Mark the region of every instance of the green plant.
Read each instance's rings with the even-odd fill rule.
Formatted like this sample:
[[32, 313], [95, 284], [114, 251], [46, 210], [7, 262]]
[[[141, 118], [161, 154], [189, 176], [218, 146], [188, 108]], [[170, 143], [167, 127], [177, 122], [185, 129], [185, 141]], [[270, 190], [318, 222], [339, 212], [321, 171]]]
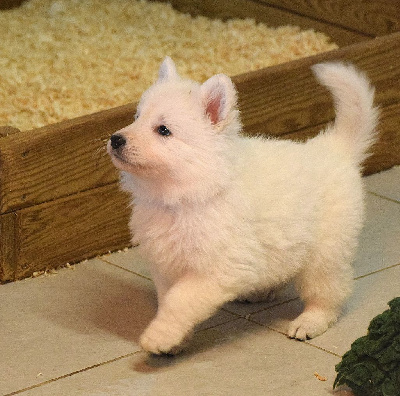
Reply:
[[353, 342], [349, 351], [344, 354], [342, 360], [335, 368], [338, 374], [334, 383], [334, 388], [341, 385], [345, 384], [350, 387], [356, 396], [400, 396], [400, 296], [388, 302], [390, 308], [374, 318], [369, 325], [367, 335], [360, 338]]

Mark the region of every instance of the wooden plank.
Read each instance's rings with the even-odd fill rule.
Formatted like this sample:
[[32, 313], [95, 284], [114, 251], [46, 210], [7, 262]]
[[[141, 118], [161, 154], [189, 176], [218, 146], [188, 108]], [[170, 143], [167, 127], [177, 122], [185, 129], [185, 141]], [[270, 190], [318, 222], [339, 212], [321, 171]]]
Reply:
[[20, 242], [20, 247], [18, 254], [16, 273], [15, 278], [19, 279], [30, 275], [34, 272], [60, 266], [69, 262], [75, 262], [130, 245], [130, 238], [128, 223], [130, 212], [127, 195], [118, 190], [118, 184], [114, 183], [106, 186], [40, 205], [18, 211]]
[[9, 135], [20, 132], [17, 128], [9, 126], [0, 126], [0, 138], [3, 137], [9, 136]]
[[9, 213], [0, 216], [0, 282], [12, 281], [14, 278], [16, 266], [16, 253], [18, 249], [18, 236], [17, 229], [18, 229], [16, 213]]
[[116, 180], [118, 176], [106, 152], [106, 141], [113, 132], [125, 126], [131, 122], [135, 111], [135, 104], [131, 104], [81, 117], [30, 131], [24, 131], [0, 137], [0, 162], [1, 166], [0, 179], [1, 190], [0, 195], [0, 213], [5, 213], [14, 210], [35, 205], [92, 188], [108, 184]]
[[376, 89], [376, 103], [383, 108], [390, 105], [400, 102], [400, 32], [390, 35], [314, 56], [240, 75], [233, 78], [239, 92], [239, 100], [242, 117], [246, 133], [253, 134], [263, 133], [277, 136], [302, 129], [310, 126], [323, 124], [333, 118], [333, 110], [331, 99], [326, 90], [317, 83], [310, 70], [310, 66], [316, 63], [335, 60], [348, 61], [353, 63], [366, 72]]
[[169, 3], [179, 11], [188, 13], [192, 15], [203, 15], [212, 18], [218, 18], [224, 20], [234, 18], [253, 18], [258, 22], [262, 22], [272, 27], [276, 27], [286, 25], [293, 25], [298, 26], [303, 29], [313, 29], [327, 34], [336, 43], [340, 46], [347, 45], [367, 39], [368, 35], [354, 31], [354, 29], [349, 29], [311, 18], [274, 6], [255, 0], [222, 0], [218, 1], [212, 0], [160, 0]]
[[333, 0], [329, 1], [325, 0], [260, 0], [263, 4], [275, 7], [320, 21], [333, 24], [340, 27], [373, 36], [379, 36], [393, 33], [400, 30], [400, 5], [398, 0], [376, 0], [372, 1], [358, 0]]
[[0, 0], [0, 10], [5, 10], [14, 8], [19, 6], [27, 0]]

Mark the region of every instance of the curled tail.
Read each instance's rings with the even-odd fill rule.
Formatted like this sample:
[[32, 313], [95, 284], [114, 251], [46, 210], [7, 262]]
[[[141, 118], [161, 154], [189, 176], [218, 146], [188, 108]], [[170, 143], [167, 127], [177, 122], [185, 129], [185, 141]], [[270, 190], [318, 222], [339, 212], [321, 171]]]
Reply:
[[360, 164], [369, 155], [368, 151], [377, 138], [376, 129], [379, 113], [378, 109], [373, 105], [374, 95], [374, 89], [370, 84], [366, 76], [351, 65], [347, 65], [340, 63], [322, 63], [313, 66], [312, 69], [319, 82], [328, 88], [333, 96], [335, 106], [336, 116], [332, 130], [333, 134], [345, 142], [349, 152], [356, 163]]

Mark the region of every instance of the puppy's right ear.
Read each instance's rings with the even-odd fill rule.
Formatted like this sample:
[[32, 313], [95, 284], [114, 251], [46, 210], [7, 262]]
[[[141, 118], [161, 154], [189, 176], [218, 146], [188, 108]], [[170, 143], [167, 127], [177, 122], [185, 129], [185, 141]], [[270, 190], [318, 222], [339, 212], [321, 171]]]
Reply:
[[166, 56], [159, 69], [158, 82], [168, 81], [169, 80], [175, 80], [179, 79], [179, 75], [178, 74], [174, 63], [172, 59], [168, 56]]
[[217, 74], [212, 77], [202, 84], [201, 89], [203, 103], [206, 115], [213, 125], [219, 125], [223, 126], [223, 124], [229, 122], [230, 116], [235, 111], [237, 103], [237, 97], [236, 90], [230, 78], [223, 74]]

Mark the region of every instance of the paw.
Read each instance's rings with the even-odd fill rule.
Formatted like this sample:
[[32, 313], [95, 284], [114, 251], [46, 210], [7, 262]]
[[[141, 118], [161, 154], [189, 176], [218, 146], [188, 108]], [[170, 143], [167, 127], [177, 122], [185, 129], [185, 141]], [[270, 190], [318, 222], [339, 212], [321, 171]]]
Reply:
[[180, 353], [184, 347], [189, 337], [189, 336], [178, 329], [171, 326], [161, 324], [154, 321], [148, 327], [140, 337], [140, 346], [147, 352], [158, 355], [164, 354], [173, 355]]
[[295, 339], [302, 340], [311, 339], [323, 333], [327, 330], [330, 325], [336, 321], [336, 315], [331, 315], [321, 310], [311, 310], [304, 312], [300, 315], [294, 320], [291, 323], [288, 330], [288, 336]]

